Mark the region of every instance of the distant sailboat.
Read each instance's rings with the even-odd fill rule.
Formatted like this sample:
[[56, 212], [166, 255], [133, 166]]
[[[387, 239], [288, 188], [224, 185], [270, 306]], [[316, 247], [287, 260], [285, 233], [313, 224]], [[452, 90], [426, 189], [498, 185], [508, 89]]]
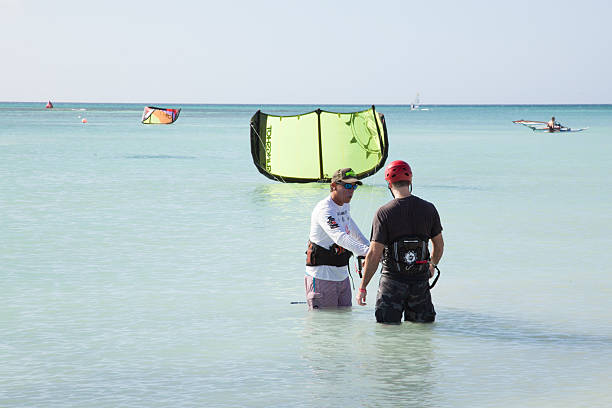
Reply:
[[410, 105], [410, 109], [412, 110], [416, 110], [427, 111], [430, 109], [421, 107], [419, 93], [417, 93], [414, 102]]
[[51, 101], [49, 99], [47, 105], [46, 103], [46, 108], [48, 109], [52, 109], [53, 107], [53, 105]]
[[413, 110], [419, 110], [420, 108], [420, 102], [419, 93], [417, 93], [414, 102], [410, 105], [410, 109]]

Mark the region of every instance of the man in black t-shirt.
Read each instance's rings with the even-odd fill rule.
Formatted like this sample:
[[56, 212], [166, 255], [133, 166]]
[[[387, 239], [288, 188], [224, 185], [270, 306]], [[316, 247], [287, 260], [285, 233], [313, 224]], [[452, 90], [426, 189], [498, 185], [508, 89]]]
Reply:
[[[410, 166], [405, 162], [398, 160], [389, 164], [385, 171], [385, 178], [394, 199], [378, 209], [373, 221], [370, 249], [365, 259], [363, 278], [356, 298], [358, 305], [365, 305], [367, 285], [376, 271], [382, 257], [383, 265], [375, 311], [377, 323], [400, 323], [403, 315], [406, 321], [421, 322], [434, 322], [436, 313], [431, 300], [429, 280], [433, 276], [443, 252], [444, 246], [440, 217], [434, 205], [411, 194], [412, 190], [412, 172]], [[428, 243], [432, 241], [433, 249], [430, 255]]]

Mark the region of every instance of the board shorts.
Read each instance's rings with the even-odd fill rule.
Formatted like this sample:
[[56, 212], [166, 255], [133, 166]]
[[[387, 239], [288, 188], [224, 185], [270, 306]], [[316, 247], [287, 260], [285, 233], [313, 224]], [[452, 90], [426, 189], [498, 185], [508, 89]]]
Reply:
[[346, 307], [352, 306], [352, 296], [350, 284], [348, 276], [344, 281], [338, 281], [322, 280], [305, 274], [305, 280], [306, 298], [309, 310], [323, 308]]
[[400, 323], [403, 313], [405, 321], [420, 322], [425, 323], [434, 321], [436, 313], [431, 299], [431, 295], [428, 280], [418, 281], [406, 283], [395, 280], [385, 275], [381, 275], [376, 301], [375, 312], [376, 320], [380, 323]]

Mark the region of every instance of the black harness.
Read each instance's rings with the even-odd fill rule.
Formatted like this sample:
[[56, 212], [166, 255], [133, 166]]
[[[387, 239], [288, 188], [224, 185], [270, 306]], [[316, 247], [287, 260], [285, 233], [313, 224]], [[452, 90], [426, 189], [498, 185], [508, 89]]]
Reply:
[[334, 266], [347, 266], [349, 263], [349, 259], [353, 254], [349, 251], [335, 243], [328, 249], [309, 241], [308, 244], [308, 248], [306, 252], [306, 265], [309, 266], [327, 265]]
[[[428, 246], [428, 241], [425, 241], [415, 236], [406, 236], [400, 238], [385, 246], [383, 254], [383, 268], [390, 274], [398, 274], [414, 280], [427, 280], [430, 278], [429, 265], [430, 256]], [[437, 275], [430, 287], [431, 289], [436, 284], [440, 274], [440, 272], [436, 265]]]

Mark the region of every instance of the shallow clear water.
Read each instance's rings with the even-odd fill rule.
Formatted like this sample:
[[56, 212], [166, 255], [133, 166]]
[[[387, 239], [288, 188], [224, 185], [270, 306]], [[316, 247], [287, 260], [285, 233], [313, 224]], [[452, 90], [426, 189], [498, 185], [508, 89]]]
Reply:
[[[0, 406], [91, 407], [247, 406], [252, 407], [318, 406], [511, 407], [612, 406], [609, 379], [612, 375], [611, 269], [611, 162], [612, 106], [431, 106], [429, 111], [413, 111], [401, 106], [377, 106], [386, 115], [390, 144], [389, 160], [405, 159], [414, 167], [414, 194], [435, 203], [442, 217], [446, 245], [440, 281], [432, 293], [438, 314], [434, 325], [381, 326], [374, 322], [373, 301], [378, 273], [371, 284], [367, 307], [313, 313], [290, 301], [303, 301], [304, 253], [312, 207], [329, 192], [325, 184], [275, 184], [256, 171], [250, 156], [248, 120], [257, 109], [272, 113], [299, 113], [317, 108], [312, 106], [185, 105], [178, 121], [172, 126], [141, 126], [141, 105], [57, 104], [54, 111], [43, 110], [44, 104], [4, 104], [0, 105], [0, 347]], [[372, 215], [389, 197], [381, 172], [367, 179], [352, 203], [352, 214], [367, 236]], [[511, 123], [515, 119], [546, 120], [553, 114], [566, 126], [591, 128], [578, 134], [541, 134]], [[326, 109], [348, 111], [366, 107], [334, 106]]]

